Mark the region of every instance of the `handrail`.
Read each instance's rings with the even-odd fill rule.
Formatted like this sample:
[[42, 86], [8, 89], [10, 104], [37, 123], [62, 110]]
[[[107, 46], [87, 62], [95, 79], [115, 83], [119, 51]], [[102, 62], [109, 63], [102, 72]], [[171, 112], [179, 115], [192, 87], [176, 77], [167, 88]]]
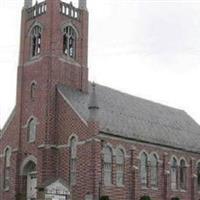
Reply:
[[80, 13], [79, 9], [74, 7], [72, 3], [68, 4], [64, 2], [61, 2], [60, 5], [60, 10], [61, 14], [68, 16], [75, 19], [79, 20], [80, 14]]
[[27, 9], [27, 11], [28, 19], [32, 19], [39, 16], [44, 15], [42, 14], [46, 13], [47, 9], [46, 1], [43, 2], [34, 4], [36, 5], [32, 7]]

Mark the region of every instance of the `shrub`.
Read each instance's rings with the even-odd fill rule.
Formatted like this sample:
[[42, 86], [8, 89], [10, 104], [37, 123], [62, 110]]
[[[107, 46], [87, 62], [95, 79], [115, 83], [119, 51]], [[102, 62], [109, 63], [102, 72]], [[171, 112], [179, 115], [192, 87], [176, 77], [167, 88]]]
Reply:
[[180, 198], [178, 197], [174, 197], [170, 200], [180, 200]]
[[109, 197], [107, 196], [101, 196], [100, 200], [109, 200]]
[[19, 193], [15, 195], [15, 199], [18, 200], [26, 200], [26, 195], [22, 193]]
[[143, 196], [139, 199], [142, 200], [150, 200], [152, 199], [148, 196]]

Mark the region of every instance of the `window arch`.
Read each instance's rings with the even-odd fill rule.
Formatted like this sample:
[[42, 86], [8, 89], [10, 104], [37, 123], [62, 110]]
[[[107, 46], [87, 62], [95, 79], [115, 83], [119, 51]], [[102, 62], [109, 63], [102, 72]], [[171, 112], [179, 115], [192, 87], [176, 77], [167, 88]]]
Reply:
[[111, 185], [112, 183], [112, 150], [111, 148], [107, 146], [107, 147], [104, 148], [104, 184], [107, 185]]
[[182, 189], [186, 189], [186, 163], [184, 159], [181, 159], [180, 164], [180, 188]]
[[31, 89], [30, 93], [31, 91], [30, 95], [32, 100], [34, 100], [35, 96], [36, 88], [37, 85], [35, 81], [34, 80], [31, 84]]
[[31, 56], [33, 57], [38, 56], [41, 52], [41, 27], [37, 25], [35, 26], [34, 26], [31, 32]]
[[11, 149], [8, 147], [7, 147], [4, 152], [4, 177], [3, 186], [5, 190], [8, 190], [10, 185], [10, 168], [11, 162], [10, 164], [11, 158]]
[[178, 167], [177, 160], [174, 156], [171, 162], [171, 187], [173, 190], [178, 188], [177, 187], [178, 185], [177, 186], [178, 172]]
[[70, 139], [70, 162], [69, 160], [70, 164], [70, 185], [75, 185], [76, 183], [76, 173], [77, 157], [77, 138], [74, 136], [73, 135]]
[[117, 185], [124, 185], [124, 176], [125, 172], [124, 174], [125, 166], [125, 158], [124, 153], [122, 149], [118, 148], [116, 152], [116, 181]]
[[76, 33], [73, 27], [71, 26], [67, 26], [64, 28], [63, 43], [63, 53], [68, 56], [74, 59], [75, 59], [76, 55], [76, 37], [77, 39]]
[[199, 192], [200, 190], [200, 162], [198, 162], [197, 167], [197, 185]]
[[158, 159], [156, 155], [154, 154], [152, 154], [150, 159], [151, 165], [151, 186], [156, 187], [158, 186]]
[[35, 118], [31, 118], [28, 123], [27, 130], [27, 141], [30, 142], [34, 142], [36, 138], [36, 122]]
[[147, 186], [148, 174], [148, 157], [146, 153], [144, 151], [141, 155], [140, 160], [140, 171], [141, 183], [143, 186]]

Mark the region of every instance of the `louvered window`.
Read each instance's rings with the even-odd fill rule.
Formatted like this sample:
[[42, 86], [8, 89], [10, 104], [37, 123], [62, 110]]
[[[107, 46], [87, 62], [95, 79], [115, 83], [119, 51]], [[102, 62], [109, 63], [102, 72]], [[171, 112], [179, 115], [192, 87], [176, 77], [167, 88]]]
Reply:
[[68, 27], [64, 28], [63, 43], [63, 53], [68, 56], [74, 59], [75, 59], [76, 55], [76, 33], [74, 29], [70, 26], [66, 26]]
[[38, 56], [41, 52], [41, 27], [39, 26], [35, 26], [32, 31], [31, 34], [31, 41], [32, 49], [31, 53], [32, 57]]

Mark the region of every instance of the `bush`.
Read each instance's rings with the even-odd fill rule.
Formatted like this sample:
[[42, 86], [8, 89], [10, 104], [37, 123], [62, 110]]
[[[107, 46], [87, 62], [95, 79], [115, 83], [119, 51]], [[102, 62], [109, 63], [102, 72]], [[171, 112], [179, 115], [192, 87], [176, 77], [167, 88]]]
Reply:
[[107, 196], [101, 196], [100, 200], [109, 200], [109, 197]]
[[26, 200], [26, 195], [21, 193], [19, 193], [15, 195], [15, 200]]
[[180, 200], [179, 197], [174, 197], [170, 200]]
[[152, 199], [148, 196], [143, 196], [139, 199], [142, 200], [150, 200]]

